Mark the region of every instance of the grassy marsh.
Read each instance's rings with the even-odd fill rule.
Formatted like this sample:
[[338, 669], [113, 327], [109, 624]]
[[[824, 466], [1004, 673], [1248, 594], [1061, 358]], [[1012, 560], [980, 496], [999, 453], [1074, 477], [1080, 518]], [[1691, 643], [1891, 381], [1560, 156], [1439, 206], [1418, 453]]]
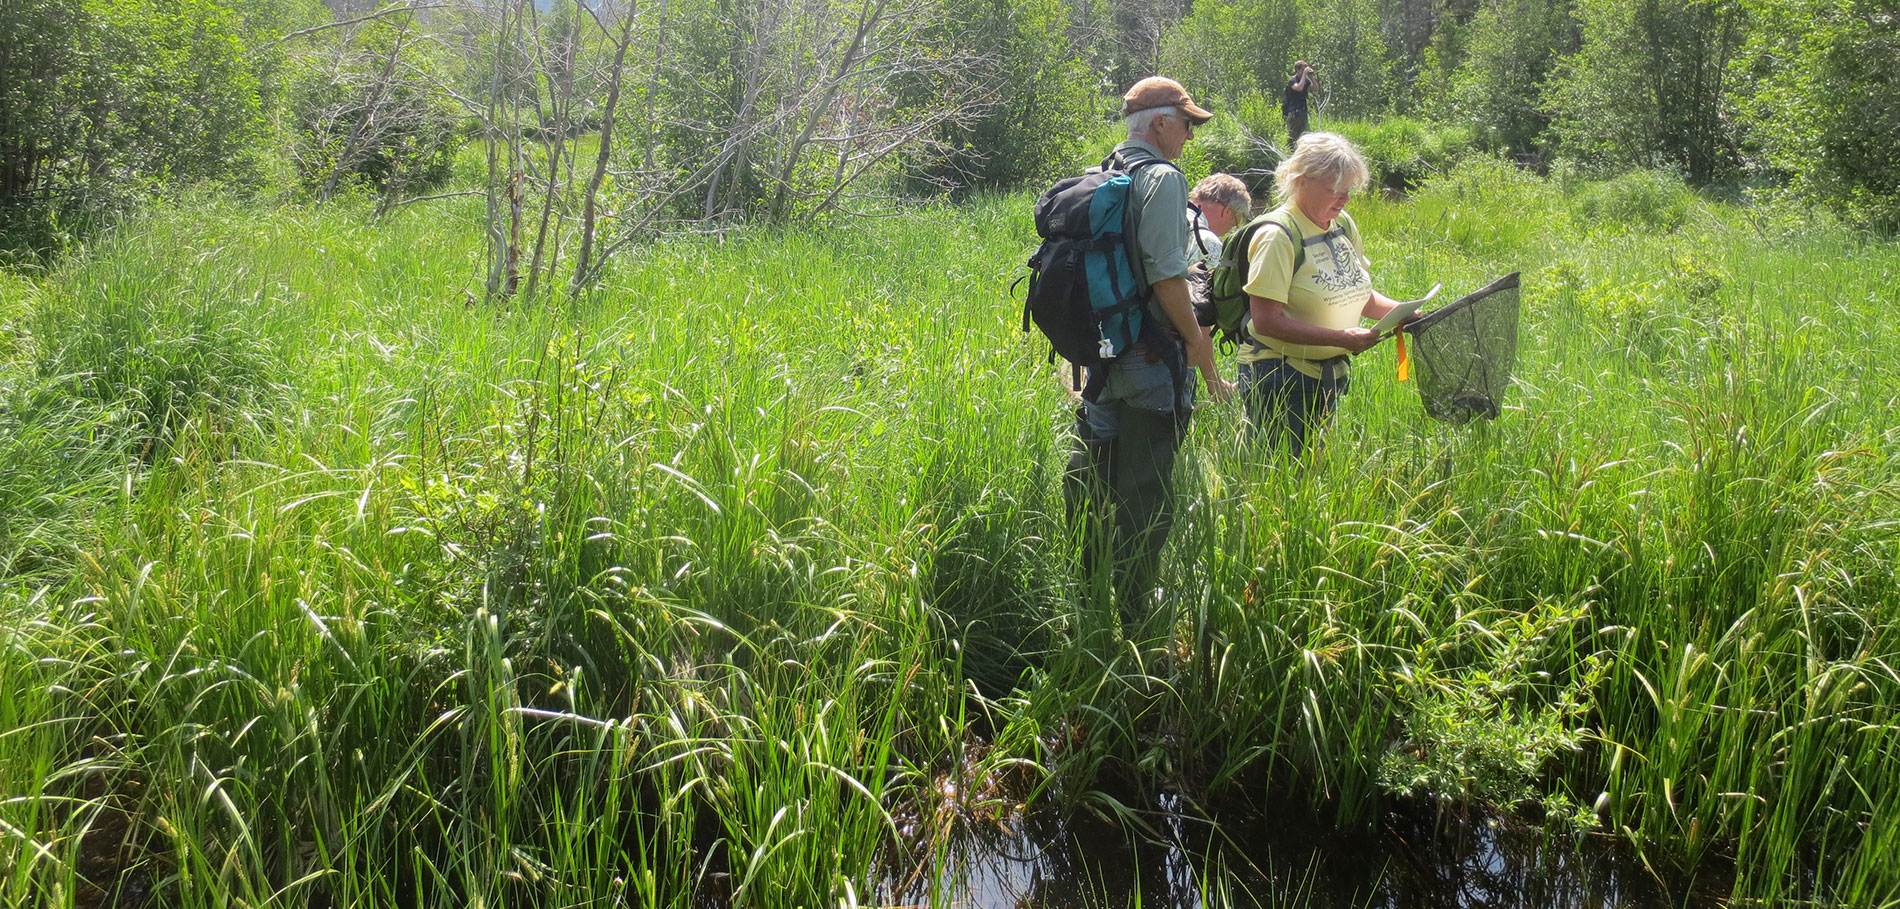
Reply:
[[209, 203], [146, 215], [45, 275], [1, 279], [0, 682], [0, 892], [10, 904], [83, 905], [135, 883], [168, 905], [691, 905], [707, 894], [754, 906], [878, 905], [880, 881], [929, 879], [960, 832], [1008, 821], [1022, 803], [1143, 823], [1136, 794], [1174, 793], [1191, 806], [1300, 801], [1328, 824], [1369, 825], [1394, 804], [1515, 817], [1627, 839], [1659, 875], [1722, 867], [1736, 898], [1864, 905], [1900, 900], [1900, 580], [1900, 401], [1890, 321], [1900, 248], [1831, 233], [1775, 238], [1740, 211], [1686, 199], [1659, 225], [1610, 217], [1601, 190], [1472, 165], [1399, 202], [1355, 201], [1381, 289], [1464, 291], [1512, 269], [1526, 275], [1519, 388], [1495, 425], [1434, 425], [1393, 375], [1390, 346], [1369, 355], [1324, 449], [1298, 468], [1238, 448], [1231, 409], [1198, 413], [1158, 633], [1126, 641], [1074, 570], [1056, 482], [1067, 403], [1004, 290], [1033, 243], [1023, 198], [992, 199], [811, 235], [678, 239], [625, 257], [600, 292], [571, 304], [481, 305], [472, 210], [405, 210], [378, 224], [352, 211], [255, 210]]

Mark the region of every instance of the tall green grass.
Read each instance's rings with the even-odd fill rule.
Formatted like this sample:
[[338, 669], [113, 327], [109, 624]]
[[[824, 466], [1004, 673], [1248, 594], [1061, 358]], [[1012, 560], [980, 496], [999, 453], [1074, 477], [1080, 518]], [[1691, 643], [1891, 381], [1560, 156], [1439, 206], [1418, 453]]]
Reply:
[[1426, 420], [1383, 349], [1366, 357], [1323, 449], [1296, 465], [1242, 447], [1231, 406], [1198, 413], [1164, 599], [1150, 628], [1122, 630], [1091, 579], [1078, 578], [1057, 484], [1069, 406], [1004, 290], [1032, 243], [1022, 198], [992, 199], [824, 233], [681, 238], [631, 254], [590, 298], [492, 308], [470, 302], [479, 251], [474, 209], [406, 210], [378, 224], [346, 211], [259, 210], [212, 204], [145, 216], [50, 273], [7, 290], [23, 331], [5, 373], [8, 408], [0, 685], [20, 694], [0, 707], [0, 852], [11, 902], [70, 905], [134, 887], [176, 905], [675, 905], [713, 896], [759, 906], [870, 905], [950, 867], [948, 844], [1029, 804], [1145, 822], [1146, 796], [1168, 791], [1192, 804], [1303, 802], [1342, 825], [1364, 825], [1395, 804], [1522, 818], [1627, 838], [1659, 872], [1733, 858], [1735, 897], [1865, 904], [1898, 898], [1895, 633], [1899, 610], [1894, 344], [1881, 330], [1900, 250], [1839, 237], [1762, 238], [1740, 212], [1691, 200], [1653, 224], [1604, 217], [1604, 192], [1475, 164], [1434, 180], [1406, 202], [1354, 202], [1382, 287], [1397, 296], [1525, 272], [1520, 385], [1496, 424], [1452, 429]]

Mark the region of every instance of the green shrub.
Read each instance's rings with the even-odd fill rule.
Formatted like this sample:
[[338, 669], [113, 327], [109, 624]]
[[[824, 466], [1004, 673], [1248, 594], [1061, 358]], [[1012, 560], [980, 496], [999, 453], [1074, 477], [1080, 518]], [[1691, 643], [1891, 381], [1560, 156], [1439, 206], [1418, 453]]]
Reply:
[[[961, 191], [977, 188], [1015, 186], [1051, 178], [1107, 106], [1093, 85], [1093, 74], [1073, 53], [1065, 28], [1070, 17], [1066, 5], [1050, 0], [1014, 0], [1008, 3], [975, 2], [962, 5], [934, 37], [949, 53], [990, 54], [996, 62], [989, 74], [997, 104], [976, 121], [945, 123], [937, 133], [949, 153], [912, 176], [913, 188], [946, 187]], [[900, 95], [906, 105], [924, 106], [960, 88], [936, 79], [923, 77], [904, 82]]]
[[1373, 183], [1389, 190], [1405, 192], [1413, 190], [1431, 176], [1443, 172], [1478, 149], [1473, 129], [1467, 126], [1430, 124], [1409, 118], [1394, 117], [1374, 122], [1360, 121], [1338, 121], [1329, 126], [1358, 146], [1367, 159]]
[[1276, 103], [1266, 97], [1256, 97], [1243, 102], [1232, 110], [1217, 110], [1215, 118], [1196, 130], [1194, 141], [1188, 143], [1180, 162], [1191, 179], [1211, 173], [1227, 173], [1238, 177], [1248, 184], [1257, 202], [1264, 202], [1272, 196], [1272, 173], [1284, 153], [1282, 133]]
[[37, 1], [0, 5], [0, 86], [5, 86], [5, 115], [0, 124], [0, 232], [0, 247], [35, 257], [58, 250], [165, 188], [242, 176], [243, 151], [255, 137], [261, 113], [257, 80], [247, 65], [239, 16], [227, 6], [207, 0], [54, 3]]
[[[1367, 158], [1372, 184], [1397, 192], [1410, 192], [1433, 176], [1445, 172], [1477, 151], [1476, 138], [1468, 126], [1430, 124], [1409, 118], [1397, 117], [1376, 121], [1334, 120], [1327, 127], [1351, 140]], [[1221, 111], [1207, 126], [1198, 129], [1183, 157], [1183, 168], [1191, 175], [1223, 172], [1242, 177], [1253, 191], [1256, 199], [1263, 202], [1273, 196], [1272, 172], [1287, 151], [1276, 100], [1258, 95], [1241, 103], [1232, 113]]]
[[[458, 106], [434, 86], [447, 80], [447, 64], [418, 43], [402, 43], [396, 34], [373, 28], [352, 41], [316, 47], [294, 60], [289, 70], [288, 109], [296, 130], [289, 153], [304, 183], [325, 198], [358, 182], [378, 192], [398, 194], [438, 186], [452, 174], [457, 148], [472, 131], [464, 127]], [[404, 65], [391, 67], [392, 56]]]
[[1504, 208], [1520, 209], [1530, 207], [1560, 211], [1561, 193], [1555, 184], [1532, 171], [1495, 157], [1477, 155], [1465, 159], [1430, 177], [1421, 184], [1413, 197], [1415, 201], [1475, 206], [1491, 215]]
[[1587, 184], [1575, 193], [1572, 208], [1573, 216], [1588, 229], [1619, 230], [1637, 229], [1671, 231], [1679, 228], [1687, 222], [1695, 206], [1696, 198], [1680, 177], [1667, 171], [1637, 170], [1626, 173], [1607, 181]]
[[[1561, 187], [1530, 170], [1495, 157], [1473, 155], [1426, 179], [1406, 199], [1407, 221], [1417, 233], [1415, 243], [1427, 236], [1494, 263], [1485, 269], [1493, 276], [1524, 267], [1523, 252], [1573, 228]], [[1355, 202], [1354, 212], [1367, 236], [1380, 236], [1381, 206]]]
[[[1387, 748], [1378, 772], [1380, 784], [1393, 794], [1434, 799], [1453, 806], [1475, 803], [1505, 806], [1541, 799], [1552, 806], [1568, 806], [1568, 802], [1541, 792], [1537, 779], [1547, 764], [1579, 748], [1587, 733], [1583, 725], [1592, 707], [1592, 692], [1601, 682], [1607, 667], [1598, 655], [1579, 661], [1576, 676], [1556, 686], [1547, 666], [1563, 662], [1556, 645], [1569, 643], [1568, 628], [1589, 619], [1588, 607], [1547, 603], [1525, 613], [1456, 627], [1443, 638], [1416, 647], [1411, 665], [1399, 675], [1396, 691], [1406, 706], [1403, 734]], [[1451, 673], [1434, 666], [1434, 653], [1481, 653], [1471, 664]], [[1570, 810], [1569, 815], [1582, 818], [1586, 827], [1594, 817]]]

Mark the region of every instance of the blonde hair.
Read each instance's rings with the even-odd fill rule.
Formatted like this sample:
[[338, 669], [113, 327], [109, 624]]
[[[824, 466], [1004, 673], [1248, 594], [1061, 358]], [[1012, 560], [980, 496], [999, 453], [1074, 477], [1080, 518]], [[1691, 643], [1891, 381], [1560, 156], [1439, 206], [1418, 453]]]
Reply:
[[1361, 192], [1369, 183], [1369, 168], [1363, 155], [1349, 140], [1337, 134], [1324, 132], [1309, 132], [1301, 137], [1293, 153], [1282, 160], [1275, 170], [1276, 195], [1284, 201], [1291, 200], [1299, 185], [1309, 180], [1329, 181], [1335, 190], [1343, 188], [1350, 192]]
[[1216, 203], [1225, 206], [1238, 218], [1245, 218], [1251, 215], [1253, 204], [1251, 195], [1245, 183], [1238, 178], [1226, 173], [1215, 173], [1199, 181], [1190, 192], [1189, 199], [1197, 204], [1204, 203]]

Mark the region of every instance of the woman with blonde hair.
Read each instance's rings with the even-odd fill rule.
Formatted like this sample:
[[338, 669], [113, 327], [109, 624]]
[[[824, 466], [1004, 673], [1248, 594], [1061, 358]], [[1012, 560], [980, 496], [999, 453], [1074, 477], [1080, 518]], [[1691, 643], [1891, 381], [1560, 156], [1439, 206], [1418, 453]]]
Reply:
[[1294, 152], [1280, 163], [1275, 174], [1280, 207], [1268, 215], [1269, 224], [1254, 233], [1248, 252], [1249, 321], [1240, 353], [1240, 384], [1252, 431], [1266, 433], [1270, 445], [1288, 447], [1296, 456], [1305, 450], [1314, 431], [1328, 418], [1350, 386], [1350, 357], [1371, 347], [1380, 336], [1359, 324], [1362, 318], [1380, 319], [1396, 304], [1374, 289], [1358, 228], [1344, 209], [1350, 195], [1368, 185], [1368, 168], [1363, 156], [1348, 140], [1334, 133], [1316, 132], [1303, 135]]

